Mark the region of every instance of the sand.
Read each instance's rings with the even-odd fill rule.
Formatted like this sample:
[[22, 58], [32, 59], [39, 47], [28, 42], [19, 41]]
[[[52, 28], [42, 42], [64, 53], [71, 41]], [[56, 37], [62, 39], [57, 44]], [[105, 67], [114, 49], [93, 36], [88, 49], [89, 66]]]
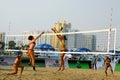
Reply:
[[13, 67], [11, 66], [1, 67], [0, 65], [0, 80], [120, 80], [120, 72], [114, 72], [114, 76], [112, 75], [110, 71], [108, 71], [108, 77], [105, 76], [104, 70], [99, 70], [83, 69], [67, 68], [63, 71], [57, 71], [58, 68], [51, 68], [39, 67], [35, 68], [38, 70], [36, 72], [32, 70], [32, 67], [25, 67], [23, 73], [21, 77], [19, 76], [20, 70], [20, 68], [18, 74], [12, 75], [7, 75], [6, 73], [12, 72], [13, 71]]

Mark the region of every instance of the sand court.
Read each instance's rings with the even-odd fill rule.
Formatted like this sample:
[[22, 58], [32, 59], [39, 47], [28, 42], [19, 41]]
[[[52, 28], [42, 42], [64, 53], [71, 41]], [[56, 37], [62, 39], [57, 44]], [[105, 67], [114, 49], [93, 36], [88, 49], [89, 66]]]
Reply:
[[105, 70], [97, 70], [85, 69], [67, 68], [63, 71], [57, 71], [57, 68], [52, 68], [36, 67], [37, 72], [36, 70], [36, 72], [32, 70], [32, 67], [25, 67], [25, 68], [21, 77], [19, 77], [19, 73], [21, 72], [18, 72], [18, 74], [13, 75], [9, 75], [5, 74], [11, 71], [13, 71], [13, 70], [12, 66], [3, 66], [5, 67], [0, 67], [0, 80], [119, 80], [120, 78], [120, 72], [114, 72], [114, 77], [111, 73], [111, 72], [108, 71], [108, 77], [105, 76], [104, 71]]

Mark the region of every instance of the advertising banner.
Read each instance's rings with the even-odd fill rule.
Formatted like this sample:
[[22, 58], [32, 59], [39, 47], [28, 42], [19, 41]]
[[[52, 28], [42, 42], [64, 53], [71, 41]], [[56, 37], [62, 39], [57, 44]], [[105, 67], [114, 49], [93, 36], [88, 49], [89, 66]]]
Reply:
[[[58, 59], [53, 59], [47, 58], [46, 57], [45, 62], [46, 67], [59, 67], [60, 63], [60, 60]], [[69, 67], [68, 64], [68, 60], [66, 59], [64, 59], [66, 69], [67, 68]]]

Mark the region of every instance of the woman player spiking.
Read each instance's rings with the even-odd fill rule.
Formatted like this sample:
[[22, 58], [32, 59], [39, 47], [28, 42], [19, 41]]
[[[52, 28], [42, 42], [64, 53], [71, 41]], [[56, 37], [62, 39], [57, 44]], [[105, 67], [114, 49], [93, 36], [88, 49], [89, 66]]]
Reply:
[[29, 45], [28, 51], [28, 55], [30, 59], [30, 63], [32, 66], [34, 71], [36, 71], [35, 67], [35, 63], [34, 52], [34, 48], [36, 44], [37, 43], [35, 43], [38, 38], [43, 34], [45, 33], [43, 31], [42, 33], [38, 35], [38, 36], [34, 38], [32, 35], [28, 36], [28, 40], [30, 40]]

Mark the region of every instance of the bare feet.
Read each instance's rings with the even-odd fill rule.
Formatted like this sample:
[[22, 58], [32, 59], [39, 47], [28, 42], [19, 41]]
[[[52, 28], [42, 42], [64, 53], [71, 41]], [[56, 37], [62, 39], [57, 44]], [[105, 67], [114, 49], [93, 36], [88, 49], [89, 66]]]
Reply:
[[65, 68], [64, 66], [61, 70], [61, 66], [57, 71], [61, 71], [59, 70], [63, 71]]
[[10, 75], [10, 73], [7, 73], [7, 75]]
[[12, 73], [7, 73], [7, 75], [11, 75], [18, 74], [14, 72]]
[[62, 71], [66, 68], [64, 66], [61, 71]]
[[60, 68], [56, 71], [60, 71], [61, 70], [61, 66]]
[[33, 65], [33, 70], [36, 71], [35, 65], [34, 67]]

